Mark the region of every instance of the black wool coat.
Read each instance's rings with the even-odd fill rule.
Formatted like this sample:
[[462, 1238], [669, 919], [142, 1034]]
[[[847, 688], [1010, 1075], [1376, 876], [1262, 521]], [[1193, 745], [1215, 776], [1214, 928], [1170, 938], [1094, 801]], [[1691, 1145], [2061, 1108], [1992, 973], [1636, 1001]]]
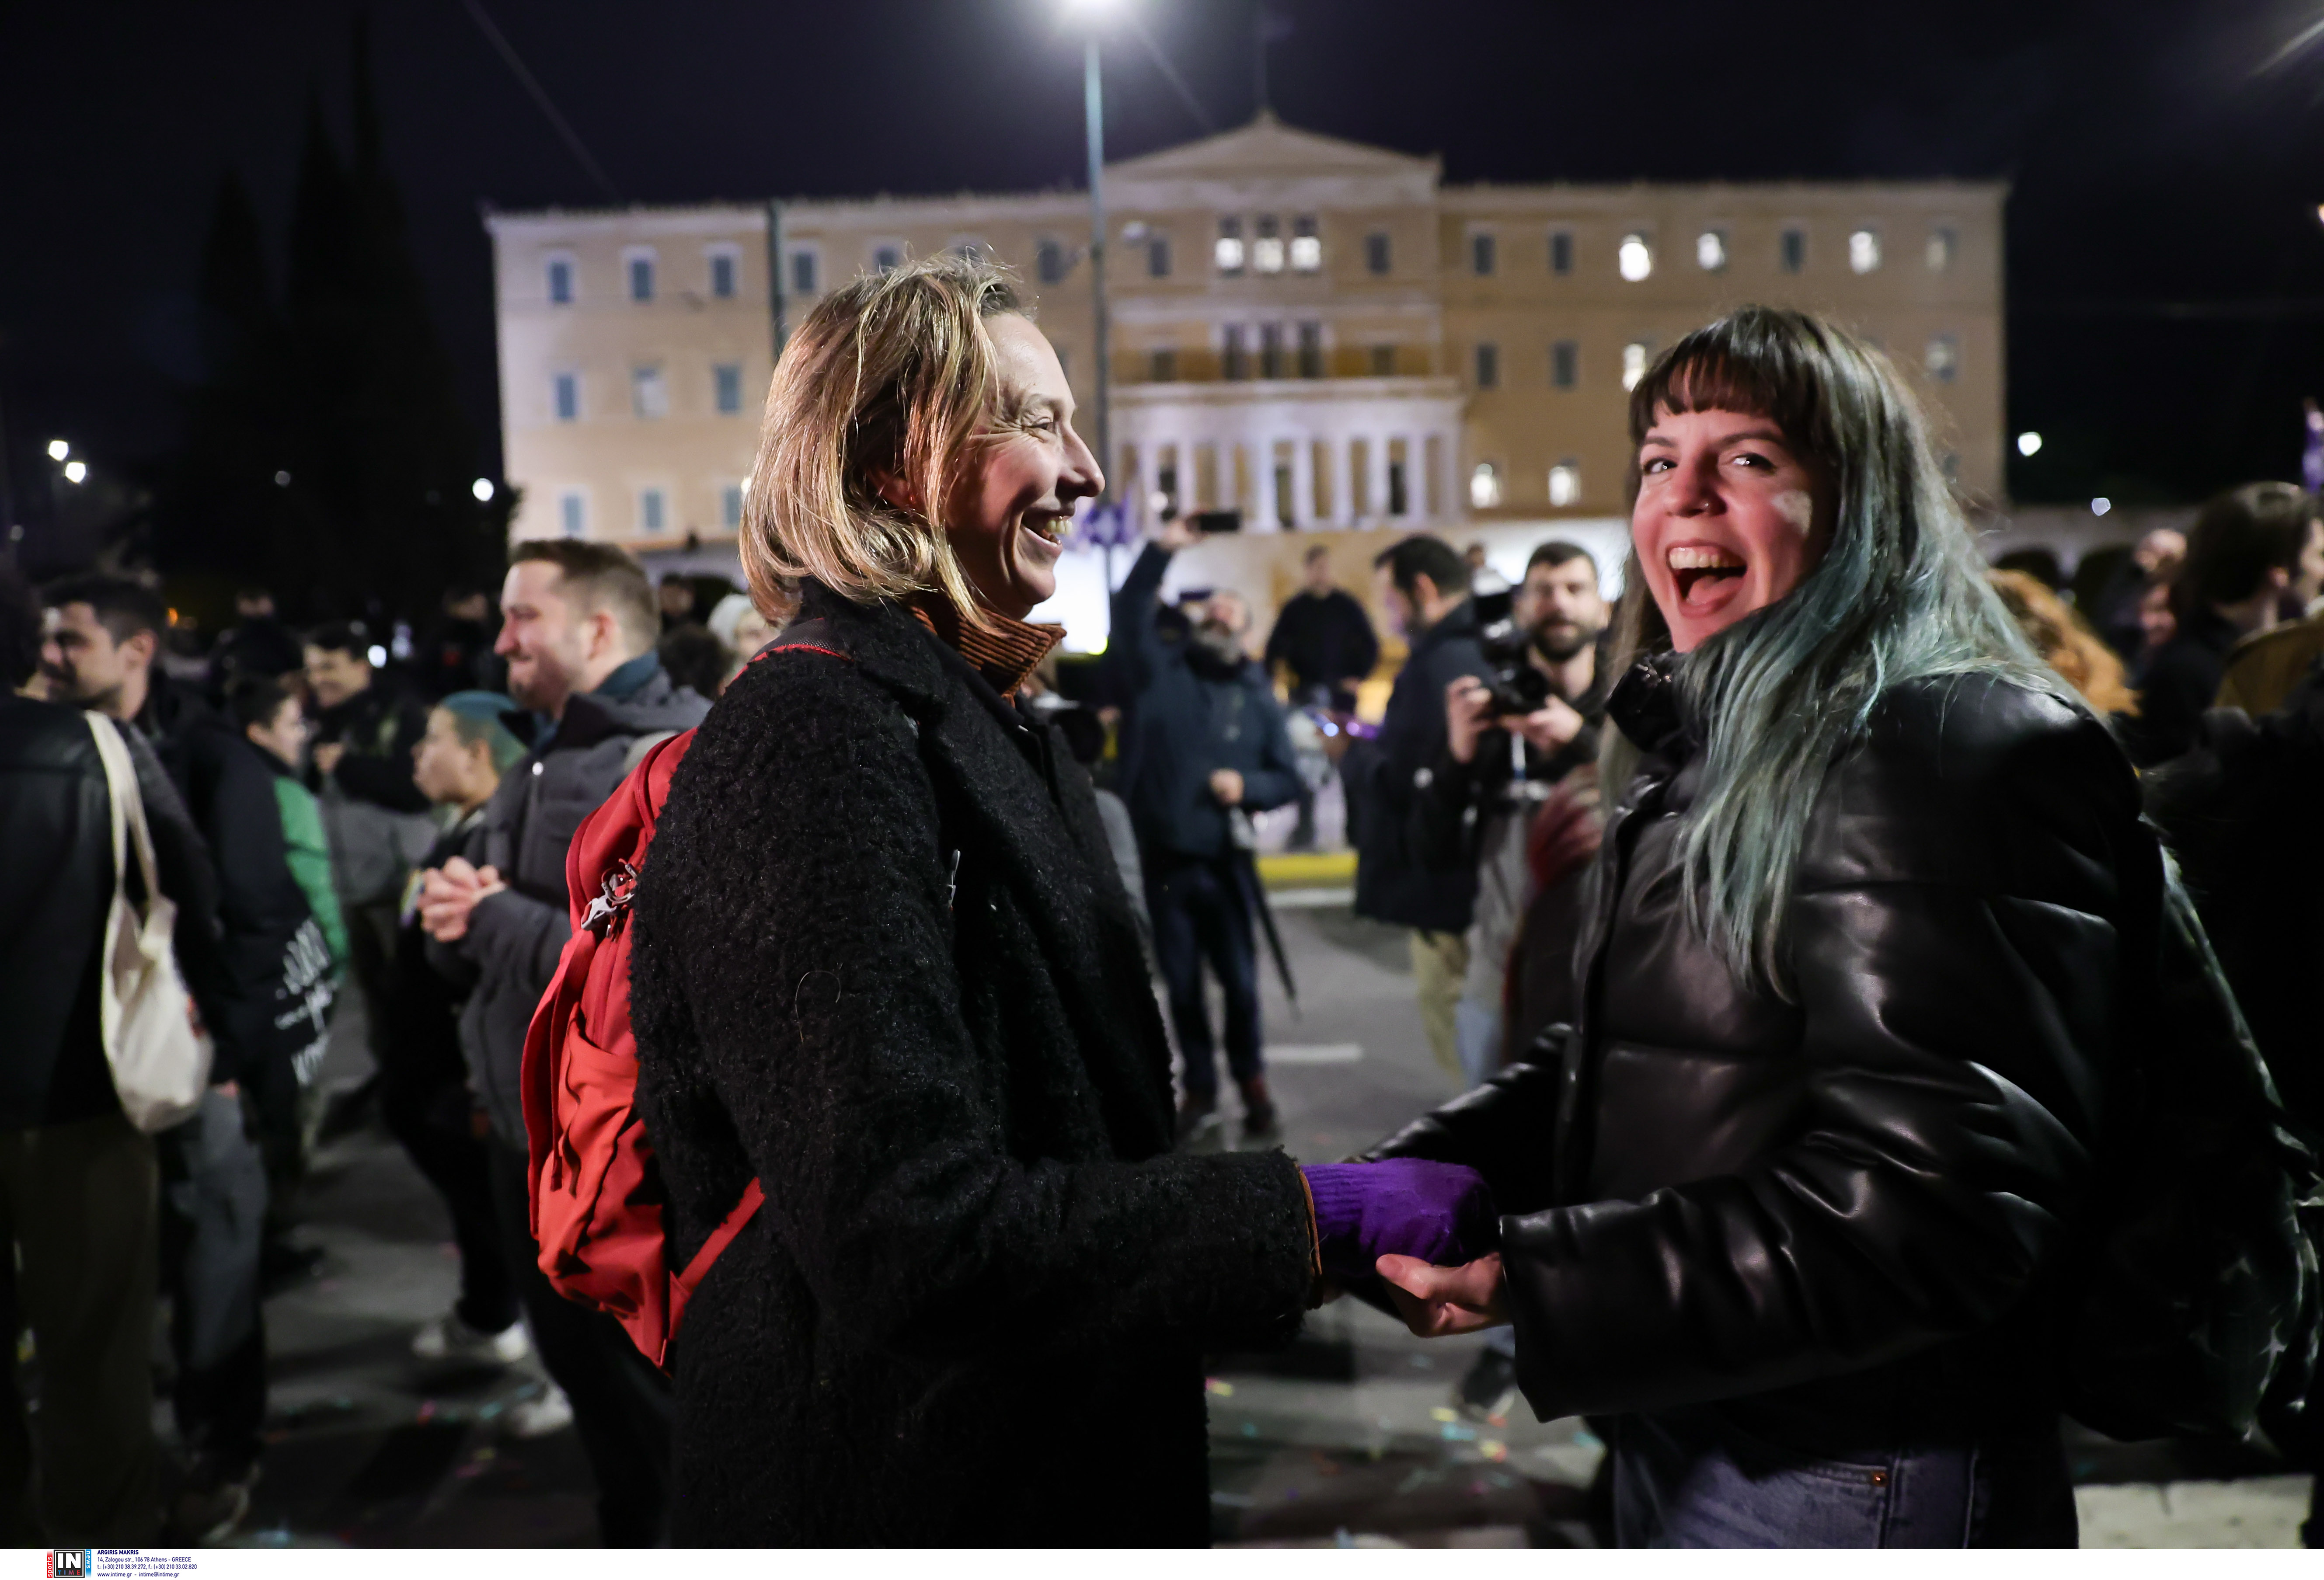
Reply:
[[677, 1346], [672, 1536], [694, 1545], [1202, 1544], [1209, 1532], [1202, 1350], [1283, 1342], [1296, 1329], [1311, 1282], [1312, 1232], [1303, 1184], [1281, 1153], [1174, 1157], [1167, 1047], [1130, 912], [1086, 778], [1065, 749], [895, 604], [857, 607], [810, 582], [803, 601], [815, 644], [844, 652], [779, 651], [751, 666], [715, 708], [675, 776], [637, 897], [632, 993], [642, 1116], [671, 1194], [673, 1253], [687, 1257], [756, 1174], [767, 1203], [696, 1293]]

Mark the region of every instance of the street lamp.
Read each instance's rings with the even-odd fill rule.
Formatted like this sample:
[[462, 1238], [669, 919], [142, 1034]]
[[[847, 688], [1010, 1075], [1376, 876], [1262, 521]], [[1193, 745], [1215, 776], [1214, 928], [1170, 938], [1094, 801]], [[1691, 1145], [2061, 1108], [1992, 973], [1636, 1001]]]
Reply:
[[493, 483], [490, 479], [479, 477], [472, 484], [472, 495], [479, 503], [488, 503], [493, 497], [496, 491]]
[[86, 464], [78, 460], [73, 460], [66, 463], [62, 469], [62, 474], [67, 482], [75, 484], [79, 484], [85, 481], [88, 472]]
[[51, 440], [47, 446], [47, 453], [51, 460], [61, 463], [67, 460], [70, 454], [70, 447], [68, 442], [60, 438]]
[[1107, 483], [1097, 502], [1102, 504], [1111, 496], [1113, 460], [1110, 446], [1110, 325], [1104, 271], [1106, 220], [1102, 188], [1103, 146], [1101, 58], [1097, 25], [1105, 15], [1118, 9], [1124, 0], [1067, 0], [1068, 9], [1084, 23], [1084, 85], [1092, 230], [1089, 246], [1093, 309], [1094, 373], [1093, 424], [1097, 458]]

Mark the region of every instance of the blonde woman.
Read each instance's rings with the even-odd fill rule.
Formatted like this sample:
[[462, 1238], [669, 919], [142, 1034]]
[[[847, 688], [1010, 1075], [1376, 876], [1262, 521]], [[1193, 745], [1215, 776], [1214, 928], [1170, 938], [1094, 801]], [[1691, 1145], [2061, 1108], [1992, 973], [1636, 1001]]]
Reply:
[[1086, 777], [1047, 725], [1014, 698], [1061, 633], [1026, 619], [1048, 596], [1074, 506], [1102, 487], [1057, 358], [999, 271], [949, 257], [854, 282], [820, 303], [788, 344], [774, 378], [742, 538], [753, 598], [771, 612], [798, 586], [798, 623], [726, 690], [676, 776], [639, 893], [632, 992], [643, 1113], [672, 1197], [671, 1247], [681, 1265], [756, 1177], [766, 1202], [694, 1296], [677, 1350], [673, 1538], [705, 1545], [1199, 1545], [1209, 1534], [1202, 1352], [1287, 1338], [1325, 1275], [1361, 1276], [1389, 1251], [1452, 1263], [1483, 1248], [1491, 1217], [1475, 1174], [1448, 1164], [1297, 1169], [1279, 1153], [1175, 1157], [1168, 1057], [1132, 917]]

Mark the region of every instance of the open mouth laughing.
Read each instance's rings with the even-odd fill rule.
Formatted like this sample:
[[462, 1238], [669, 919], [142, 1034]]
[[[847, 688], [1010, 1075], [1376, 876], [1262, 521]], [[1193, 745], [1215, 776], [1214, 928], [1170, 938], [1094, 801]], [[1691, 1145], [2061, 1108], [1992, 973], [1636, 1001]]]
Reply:
[[1729, 549], [1707, 544], [1673, 546], [1666, 550], [1666, 563], [1681, 604], [1692, 611], [1708, 611], [1720, 603], [1740, 584], [1747, 565], [1742, 556]]

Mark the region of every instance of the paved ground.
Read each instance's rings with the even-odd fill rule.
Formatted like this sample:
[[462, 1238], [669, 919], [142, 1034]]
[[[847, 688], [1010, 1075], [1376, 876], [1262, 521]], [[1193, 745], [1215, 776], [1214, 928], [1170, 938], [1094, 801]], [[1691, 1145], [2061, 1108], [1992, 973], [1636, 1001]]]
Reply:
[[[275, 1359], [272, 1432], [248, 1543], [445, 1547], [574, 1545], [595, 1539], [586, 1473], [571, 1432], [520, 1444], [500, 1431], [508, 1405], [540, 1385], [535, 1373], [432, 1373], [409, 1355], [410, 1332], [451, 1300], [455, 1270], [442, 1211], [391, 1143], [367, 1130], [334, 1144], [318, 1162], [306, 1207], [310, 1236], [329, 1254], [318, 1278], [270, 1300], [266, 1311]], [[1299, 1345], [1277, 1356], [1217, 1357], [1211, 1385], [1215, 1535], [1221, 1542], [1259, 1545], [1586, 1545], [1582, 1491], [1602, 1451], [1578, 1421], [1535, 1422], [1521, 1405], [1506, 1423], [1471, 1423], [1452, 1416], [1449, 1394], [1480, 1340], [1423, 1344], [1370, 1309], [1345, 1300], [1316, 1315]], [[1327, 905], [1282, 913], [1306, 1015], [1297, 1021], [1271, 981], [1267, 1008], [1287, 1150], [1307, 1161], [1345, 1156], [1450, 1090], [1422, 1046], [1402, 936]], [[2079, 1435], [2072, 1444], [2087, 1546], [2293, 1546], [2307, 1485], [2250, 1456], [2166, 1445], [2119, 1446]], [[333, 1062], [342, 1078], [359, 1072], [361, 1059], [344, 1044]]]

